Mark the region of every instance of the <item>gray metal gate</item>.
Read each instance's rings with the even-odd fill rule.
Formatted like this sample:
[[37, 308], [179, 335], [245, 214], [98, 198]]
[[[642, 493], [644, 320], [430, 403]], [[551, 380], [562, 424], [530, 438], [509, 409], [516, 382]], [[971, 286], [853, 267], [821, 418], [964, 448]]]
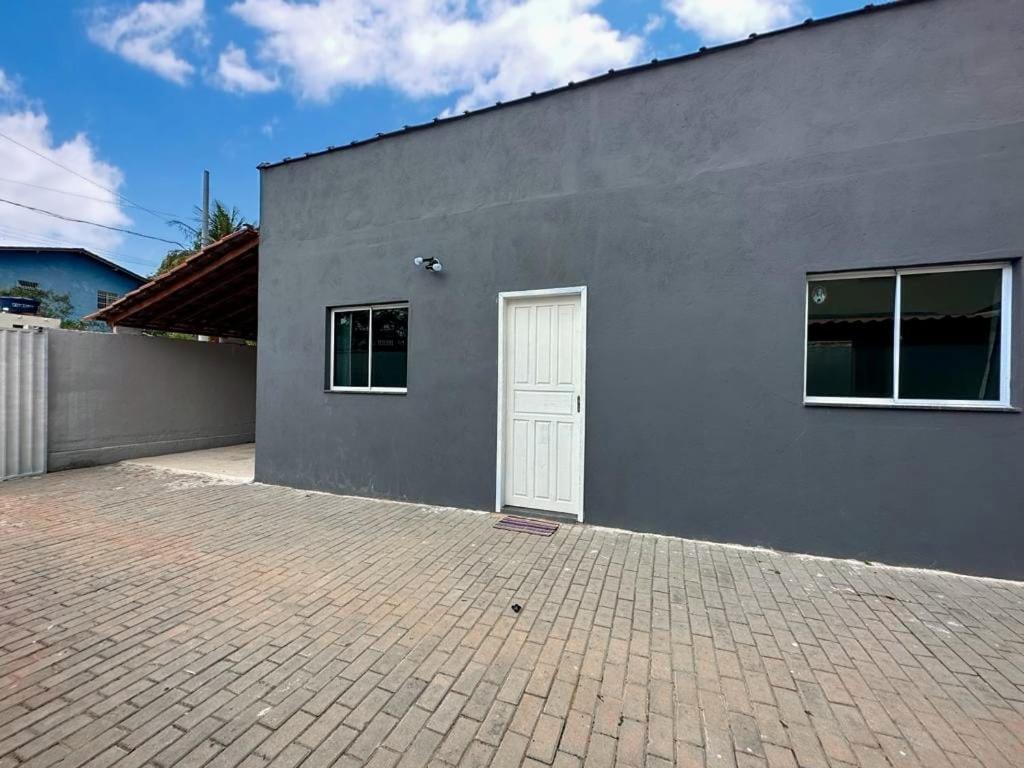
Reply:
[[47, 371], [48, 337], [45, 331], [38, 329], [0, 330], [0, 480], [27, 475], [44, 473], [46, 469], [47, 405]]

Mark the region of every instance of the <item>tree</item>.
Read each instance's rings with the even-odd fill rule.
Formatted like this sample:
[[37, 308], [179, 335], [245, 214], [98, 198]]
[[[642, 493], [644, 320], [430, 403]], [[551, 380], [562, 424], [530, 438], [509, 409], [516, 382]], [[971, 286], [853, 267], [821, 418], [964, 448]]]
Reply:
[[90, 330], [102, 325], [93, 321], [84, 321], [74, 316], [74, 309], [68, 293], [59, 294], [54, 291], [40, 288], [17, 285], [12, 287], [0, 289], [0, 295], [38, 300], [40, 302], [37, 314], [44, 317], [60, 319], [62, 328], [74, 330]]
[[[179, 220], [171, 222], [176, 226], [191, 240], [191, 248], [177, 249], [168, 251], [154, 276], [162, 275], [201, 249], [202, 210], [196, 205], [194, 212], [195, 227]], [[242, 217], [238, 208], [233, 206], [230, 210], [219, 200], [215, 200], [209, 223], [209, 242], [214, 242], [250, 224]]]

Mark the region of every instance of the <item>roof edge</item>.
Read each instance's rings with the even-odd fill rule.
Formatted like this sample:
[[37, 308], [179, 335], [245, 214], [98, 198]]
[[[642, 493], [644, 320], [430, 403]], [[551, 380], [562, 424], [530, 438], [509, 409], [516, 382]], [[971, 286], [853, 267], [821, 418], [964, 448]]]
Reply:
[[84, 248], [78, 247], [38, 246], [0, 246], [0, 252], [7, 251], [29, 251], [45, 253], [74, 253], [83, 255], [109, 268], [145, 283], [149, 279], [136, 273]]
[[149, 279], [137, 288], [123, 295], [115, 302], [84, 317], [85, 320], [103, 321], [110, 322], [107, 317], [119, 314], [118, 310], [130, 306], [136, 299], [148, 293], [156, 286], [191, 268], [195, 263], [202, 260], [210, 254], [220, 249], [245, 235], [255, 235], [255, 244], [258, 248], [259, 238], [259, 229], [248, 224], [216, 241], [205, 246], [166, 272]]
[[800, 23], [762, 33], [752, 33], [746, 38], [711, 46], [702, 46], [696, 51], [664, 59], [657, 59], [623, 68], [610, 70], [606, 73], [582, 80], [524, 96], [447, 117], [436, 117], [429, 122], [409, 125], [392, 131], [378, 133], [372, 137], [354, 140], [347, 144], [305, 153], [299, 157], [286, 157], [278, 161], [261, 163], [256, 166], [261, 171], [355, 148], [462, 120], [479, 115], [561, 94], [576, 89], [595, 85], [609, 80], [650, 70], [679, 64], [703, 57], [750, 45], [762, 39], [777, 37], [798, 31], [830, 24], [875, 13], [933, 1], [929, 0], [891, 0], [880, 4], [869, 4], [857, 9], [817, 19], [809, 18]]

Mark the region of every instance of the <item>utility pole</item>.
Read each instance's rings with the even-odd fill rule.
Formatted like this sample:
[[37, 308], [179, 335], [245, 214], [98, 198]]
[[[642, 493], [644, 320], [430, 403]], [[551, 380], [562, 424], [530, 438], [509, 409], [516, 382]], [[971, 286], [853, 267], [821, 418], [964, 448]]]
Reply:
[[[203, 175], [203, 189], [202, 212], [201, 228], [200, 249], [205, 248], [209, 243], [209, 185], [210, 175], [208, 170], [204, 170]], [[201, 334], [197, 336], [197, 340], [203, 342], [208, 342], [212, 339], [207, 335]]]
[[203, 175], [203, 199], [202, 208], [201, 247], [206, 247], [209, 243], [209, 192], [210, 174], [208, 170], [204, 170]]

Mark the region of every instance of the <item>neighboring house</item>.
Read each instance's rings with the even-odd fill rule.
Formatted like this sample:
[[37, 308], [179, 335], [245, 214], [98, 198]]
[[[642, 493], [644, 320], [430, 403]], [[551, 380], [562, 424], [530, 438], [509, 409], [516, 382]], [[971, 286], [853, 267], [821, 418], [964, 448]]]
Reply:
[[1023, 371], [1020, 258], [1024, 252], [1024, 7], [1020, 0], [930, 0], [881, 6], [606, 76], [534, 97], [262, 167], [256, 479], [265, 482], [462, 507], [537, 510], [605, 526], [994, 575], [1024, 577]]
[[145, 283], [146, 279], [85, 249], [72, 248], [25, 247], [0, 246], [0, 291], [18, 286], [41, 289], [69, 295], [73, 306], [75, 319], [79, 319], [114, 302], [121, 296]]

